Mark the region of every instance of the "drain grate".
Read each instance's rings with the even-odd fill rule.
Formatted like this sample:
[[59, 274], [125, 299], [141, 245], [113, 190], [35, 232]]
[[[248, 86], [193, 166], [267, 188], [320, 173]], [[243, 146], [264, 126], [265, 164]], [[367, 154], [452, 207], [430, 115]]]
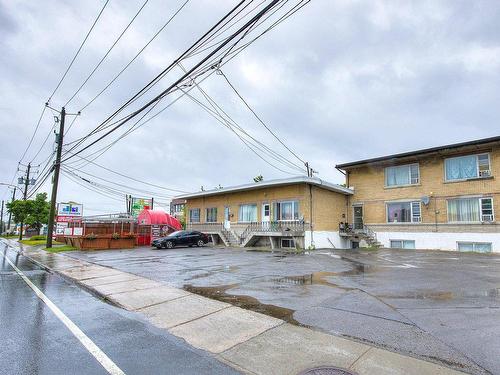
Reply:
[[306, 370], [300, 373], [299, 375], [356, 375], [356, 374], [347, 370], [331, 366], [325, 366], [323, 367], [319, 367]]

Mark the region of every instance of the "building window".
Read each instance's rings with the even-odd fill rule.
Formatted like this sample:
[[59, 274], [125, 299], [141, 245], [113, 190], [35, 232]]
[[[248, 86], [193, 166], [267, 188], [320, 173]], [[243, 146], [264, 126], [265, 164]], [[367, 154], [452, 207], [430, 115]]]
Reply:
[[487, 253], [492, 252], [492, 243], [470, 242], [457, 242], [457, 247], [458, 251], [469, 252], [476, 252]]
[[413, 240], [390, 240], [390, 246], [391, 248], [410, 249], [415, 249], [415, 241]]
[[196, 209], [190, 209], [189, 212], [189, 218], [190, 222], [195, 223], [199, 223], [200, 221], [200, 209], [198, 208], [194, 208]]
[[493, 198], [460, 198], [458, 199], [452, 199], [448, 200], [448, 222], [485, 222], [494, 221], [493, 204]]
[[217, 222], [217, 208], [213, 207], [215, 208], [207, 208], [206, 211], [206, 222], [209, 223]]
[[184, 204], [176, 204], [174, 205], [173, 206], [173, 211], [176, 212], [182, 212], [184, 208]]
[[284, 248], [295, 248], [295, 243], [293, 238], [282, 238], [281, 241], [281, 247]]
[[419, 164], [411, 164], [409, 165], [393, 166], [385, 168], [385, 184], [387, 187], [400, 186], [419, 184], [420, 180], [419, 171]]
[[299, 201], [283, 201], [281, 202], [277, 202], [273, 203], [273, 220], [278, 221], [299, 220]]
[[414, 201], [412, 202], [395, 202], [387, 203], [387, 219], [389, 223], [416, 223], [421, 222], [421, 212], [420, 201]]
[[446, 181], [450, 181], [465, 180], [475, 178], [491, 177], [490, 158], [488, 153], [483, 154], [463, 156], [445, 159], [445, 171]]
[[255, 204], [247, 204], [243, 205], [239, 205], [239, 222], [256, 222], [257, 220], [257, 205]]

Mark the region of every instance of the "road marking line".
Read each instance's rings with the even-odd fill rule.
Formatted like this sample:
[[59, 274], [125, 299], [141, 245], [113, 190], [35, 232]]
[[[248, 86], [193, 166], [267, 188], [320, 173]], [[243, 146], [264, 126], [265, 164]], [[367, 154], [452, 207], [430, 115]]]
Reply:
[[7, 256], [5, 252], [3, 252], [4, 257], [7, 261], [35, 293], [52, 311], [59, 319], [94, 357], [109, 374], [116, 375], [126, 375], [101, 349], [74, 323], [42, 292], [22, 273], [22, 271], [17, 268]]

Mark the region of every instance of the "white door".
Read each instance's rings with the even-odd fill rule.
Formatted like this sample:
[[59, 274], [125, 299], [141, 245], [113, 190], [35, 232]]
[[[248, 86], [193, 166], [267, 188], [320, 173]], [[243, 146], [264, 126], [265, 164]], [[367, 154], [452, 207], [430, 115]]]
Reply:
[[224, 228], [228, 230], [230, 229], [230, 207], [226, 206], [225, 208], [224, 206]]
[[270, 204], [268, 203], [264, 203], [262, 206], [262, 227], [265, 228], [269, 228], [270, 222]]

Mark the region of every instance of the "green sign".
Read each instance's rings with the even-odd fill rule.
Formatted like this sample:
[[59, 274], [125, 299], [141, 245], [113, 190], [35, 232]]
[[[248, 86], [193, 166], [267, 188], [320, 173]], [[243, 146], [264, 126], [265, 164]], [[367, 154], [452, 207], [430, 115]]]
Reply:
[[131, 215], [136, 218], [137, 218], [140, 212], [146, 207], [147, 207], [151, 209], [153, 208], [153, 199], [140, 198], [132, 197], [131, 200]]

